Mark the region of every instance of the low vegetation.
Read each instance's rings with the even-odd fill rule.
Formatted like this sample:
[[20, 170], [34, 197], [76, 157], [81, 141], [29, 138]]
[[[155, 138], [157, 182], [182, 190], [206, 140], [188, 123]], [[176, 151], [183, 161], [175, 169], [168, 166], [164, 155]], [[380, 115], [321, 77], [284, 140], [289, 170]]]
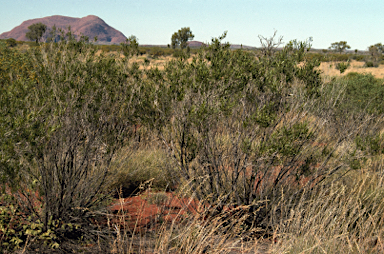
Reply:
[[[22, 50], [0, 41], [0, 178], [3, 192], [0, 209], [0, 241], [2, 252], [93, 251], [119, 253], [136, 253], [147, 250], [157, 253], [252, 253], [265, 247], [272, 253], [374, 253], [384, 250], [383, 206], [384, 192], [383, 182], [384, 124], [382, 99], [384, 91], [383, 81], [368, 74], [350, 73], [344, 77], [324, 79], [318, 69], [321, 60], [308, 52], [310, 41], [293, 41], [279, 51], [273, 38], [260, 37], [264, 45], [273, 45], [265, 51], [231, 50], [224, 34], [191, 55], [187, 49], [182, 49], [161, 69], [133, 60], [143, 50], [135, 43], [121, 44], [117, 55], [98, 51], [105, 46], [95, 46], [84, 40], [76, 41], [71, 38]], [[121, 210], [114, 215], [108, 208], [119, 197], [123, 209], [125, 197], [146, 192], [143, 198], [152, 205], [162, 206], [169, 198], [165, 192], [171, 191], [198, 204], [193, 213], [187, 207], [173, 216], [171, 221], [159, 216], [154, 227], [148, 228], [131, 227], [130, 215]]]

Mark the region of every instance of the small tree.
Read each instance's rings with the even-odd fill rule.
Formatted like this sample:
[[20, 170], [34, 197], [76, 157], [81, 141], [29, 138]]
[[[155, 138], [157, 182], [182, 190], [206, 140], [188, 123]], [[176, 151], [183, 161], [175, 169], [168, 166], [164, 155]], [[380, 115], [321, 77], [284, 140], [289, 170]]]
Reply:
[[341, 54], [344, 50], [352, 48], [347, 44], [347, 42], [345, 41], [342, 41], [338, 42], [332, 43], [330, 47], [329, 48], [330, 50], [334, 50], [340, 53]]
[[339, 73], [344, 73], [346, 69], [347, 70], [348, 69], [350, 65], [349, 61], [348, 60], [345, 64], [345, 62], [341, 62], [336, 64], [335, 68], [341, 72]]
[[381, 52], [379, 48], [375, 45], [371, 45], [368, 49], [370, 54], [373, 58], [377, 58], [380, 53], [381, 55]]
[[384, 51], [384, 45], [381, 43], [377, 43], [374, 45], [373, 46], [377, 48], [379, 53], [380, 53], [380, 56]]
[[125, 43], [121, 43], [120, 45], [122, 46], [123, 53], [126, 57], [136, 55], [136, 57], [139, 53], [139, 46], [138, 39], [136, 36], [132, 35], [128, 38], [127, 38]]
[[45, 32], [47, 28], [48, 27], [44, 24], [40, 22], [38, 23], [33, 24], [27, 28], [30, 30], [26, 33], [26, 37], [32, 41], [36, 41], [37, 44]]
[[377, 44], [369, 46], [368, 50], [370, 55], [370, 57], [368, 61], [366, 61], [366, 66], [369, 67], [378, 67], [383, 50], [383, 46], [381, 43], [377, 43]]
[[260, 35], [258, 36], [260, 41], [261, 47], [261, 51], [263, 56], [272, 56], [278, 47], [283, 44], [283, 38], [281, 35], [278, 39], [277, 37], [276, 39], [277, 31], [275, 30], [273, 35], [269, 38], [264, 37]]
[[179, 30], [172, 35], [171, 42], [172, 48], [175, 49], [176, 47], [176, 46], [180, 45], [180, 48], [183, 49], [187, 47], [187, 41], [193, 39], [194, 37], [189, 27], [184, 27]]

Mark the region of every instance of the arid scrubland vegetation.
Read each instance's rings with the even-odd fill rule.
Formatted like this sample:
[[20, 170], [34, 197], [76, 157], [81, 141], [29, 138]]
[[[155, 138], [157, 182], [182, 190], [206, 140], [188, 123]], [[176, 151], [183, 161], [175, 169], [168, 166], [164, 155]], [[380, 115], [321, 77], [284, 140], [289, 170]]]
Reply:
[[[339, 77], [327, 76], [325, 69], [336, 61], [361, 60], [366, 57], [353, 54], [308, 53], [309, 42], [292, 41], [280, 50], [265, 48], [258, 50], [232, 50], [223, 41], [225, 34], [206, 46], [194, 51], [165, 49], [175, 55], [157, 67], [155, 63], [162, 55], [150, 55], [153, 49], [138, 48], [136, 43], [125, 44], [110, 52], [99, 46], [71, 39], [42, 44], [35, 47], [14, 48], [0, 41], [0, 166], [2, 191], [0, 211], [0, 252], [37, 253], [49, 252], [124, 253], [381, 253], [384, 249], [384, 181], [383, 168], [384, 138], [383, 105], [384, 91], [383, 80], [366, 73], [351, 72]], [[123, 208], [131, 206], [127, 198], [133, 194], [160, 210], [146, 225]], [[172, 214], [172, 197], [181, 204]]]

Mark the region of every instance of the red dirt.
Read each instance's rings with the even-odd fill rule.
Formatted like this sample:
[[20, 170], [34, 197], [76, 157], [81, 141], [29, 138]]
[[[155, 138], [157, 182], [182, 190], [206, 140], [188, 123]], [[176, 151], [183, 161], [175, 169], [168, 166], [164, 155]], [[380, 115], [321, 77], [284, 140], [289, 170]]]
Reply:
[[193, 215], [197, 215], [201, 208], [197, 200], [190, 198], [180, 198], [171, 193], [166, 193], [167, 200], [158, 205], [150, 202], [149, 203], [150, 195], [157, 195], [154, 193], [147, 193], [144, 195], [136, 196], [117, 200], [114, 204], [109, 207], [109, 209], [114, 215], [108, 217], [109, 223], [118, 224], [132, 230], [139, 228], [153, 228], [160, 225], [163, 222], [171, 223], [174, 221], [181, 221], [183, 217], [187, 216], [188, 214]]

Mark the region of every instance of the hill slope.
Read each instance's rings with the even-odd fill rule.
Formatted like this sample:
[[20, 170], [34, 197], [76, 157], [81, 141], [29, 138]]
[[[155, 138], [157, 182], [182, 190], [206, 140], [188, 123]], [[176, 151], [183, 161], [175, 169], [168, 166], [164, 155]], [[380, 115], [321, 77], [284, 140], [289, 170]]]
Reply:
[[96, 16], [92, 15], [87, 16], [82, 18], [76, 18], [57, 15], [52, 16], [24, 21], [22, 24], [16, 27], [10, 31], [1, 34], [0, 39], [13, 38], [19, 41], [26, 41], [28, 40], [25, 35], [28, 31], [28, 26], [40, 22], [48, 26], [47, 32], [44, 34], [43, 39], [44, 40], [48, 37], [48, 33], [51, 27], [55, 25], [59, 29], [67, 29], [69, 25], [73, 33], [77, 36], [81, 34], [87, 36], [92, 40], [96, 35], [98, 38], [98, 42], [102, 44], [118, 44], [126, 40], [124, 34], [108, 25], [103, 20]]

